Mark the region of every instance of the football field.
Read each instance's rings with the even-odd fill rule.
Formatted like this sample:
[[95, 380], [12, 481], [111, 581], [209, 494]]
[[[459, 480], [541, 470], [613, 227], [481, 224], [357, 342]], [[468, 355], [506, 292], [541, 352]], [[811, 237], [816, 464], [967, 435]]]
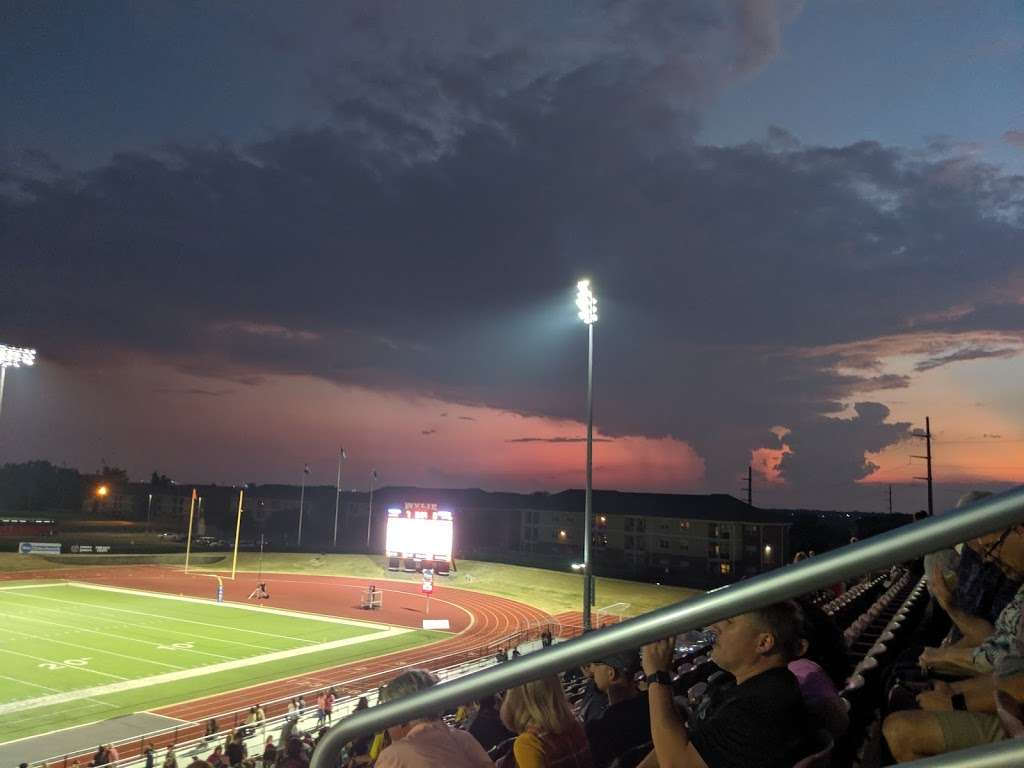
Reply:
[[422, 645], [444, 638], [447, 634], [281, 610], [256, 605], [218, 604], [212, 601], [80, 583], [21, 582], [0, 586], [0, 742], [157, 707]]

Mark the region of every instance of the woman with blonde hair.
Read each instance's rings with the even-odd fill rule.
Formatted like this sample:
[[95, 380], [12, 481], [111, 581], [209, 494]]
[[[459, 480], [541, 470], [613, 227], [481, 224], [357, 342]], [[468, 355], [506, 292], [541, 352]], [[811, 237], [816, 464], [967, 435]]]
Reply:
[[500, 712], [502, 721], [509, 730], [518, 735], [514, 741], [512, 755], [518, 768], [591, 768], [592, 762], [587, 739], [583, 727], [576, 718], [565, 696], [557, 676], [548, 676], [508, 690], [504, 697]]

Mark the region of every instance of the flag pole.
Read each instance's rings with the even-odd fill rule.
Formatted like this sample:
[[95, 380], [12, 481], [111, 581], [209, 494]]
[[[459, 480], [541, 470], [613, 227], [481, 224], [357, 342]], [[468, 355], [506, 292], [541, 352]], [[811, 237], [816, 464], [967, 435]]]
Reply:
[[304, 499], [305, 479], [308, 472], [308, 465], [304, 465], [301, 481], [300, 503], [297, 538], [297, 548], [301, 548], [302, 529], [303, 515]]

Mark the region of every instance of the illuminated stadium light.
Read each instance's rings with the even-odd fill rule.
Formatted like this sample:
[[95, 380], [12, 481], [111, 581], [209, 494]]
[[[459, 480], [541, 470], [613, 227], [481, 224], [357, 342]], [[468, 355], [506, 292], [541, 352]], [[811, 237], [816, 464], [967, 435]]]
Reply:
[[[593, 527], [592, 488], [593, 453], [593, 379], [594, 331], [594, 324], [598, 321], [597, 308], [597, 301], [588, 279], [584, 279], [577, 282], [576, 304], [579, 318], [586, 324], [588, 333], [587, 390], [586, 482], [583, 537], [583, 561], [584, 565], [583, 604], [582, 622], [584, 631], [591, 630], [591, 605], [593, 594], [593, 581], [590, 552]], [[564, 531], [559, 538], [565, 539]]]
[[576, 305], [579, 311], [578, 315], [581, 320], [588, 325], [596, 323], [598, 319], [597, 310], [597, 300], [591, 289], [589, 280], [584, 279], [577, 282], [577, 290]]
[[0, 344], [0, 412], [2, 412], [3, 396], [6, 374], [8, 368], [18, 368], [24, 366], [34, 366], [37, 353], [35, 349], [17, 347]]
[[37, 352], [35, 349], [16, 347], [0, 344], [0, 367], [13, 367], [30, 366], [34, 365]]
[[109, 493], [109, 489], [107, 485], [101, 485], [96, 488], [96, 496], [101, 497], [101, 498], [106, 497]]

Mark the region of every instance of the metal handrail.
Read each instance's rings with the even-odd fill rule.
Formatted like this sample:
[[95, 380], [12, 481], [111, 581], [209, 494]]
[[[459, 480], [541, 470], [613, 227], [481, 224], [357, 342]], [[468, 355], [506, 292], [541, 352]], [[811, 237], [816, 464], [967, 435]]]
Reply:
[[[695, 597], [468, 676], [352, 715], [329, 730], [322, 738], [313, 755], [310, 768], [334, 768], [335, 759], [346, 742], [359, 735], [445, 711], [505, 689], [588, 662], [607, 653], [636, 648], [640, 645], [813, 591], [860, 574], [904, 562], [933, 551], [1020, 523], [1024, 518], [1024, 485], [998, 495], [988, 497], [964, 508], [907, 525], [821, 555]], [[941, 764], [922, 760], [921, 765], [981, 766], [979, 755], [984, 755], [984, 765], [1005, 767], [1024, 765], [1024, 739], [1016, 743], [974, 751], [962, 761], [949, 754]]]

